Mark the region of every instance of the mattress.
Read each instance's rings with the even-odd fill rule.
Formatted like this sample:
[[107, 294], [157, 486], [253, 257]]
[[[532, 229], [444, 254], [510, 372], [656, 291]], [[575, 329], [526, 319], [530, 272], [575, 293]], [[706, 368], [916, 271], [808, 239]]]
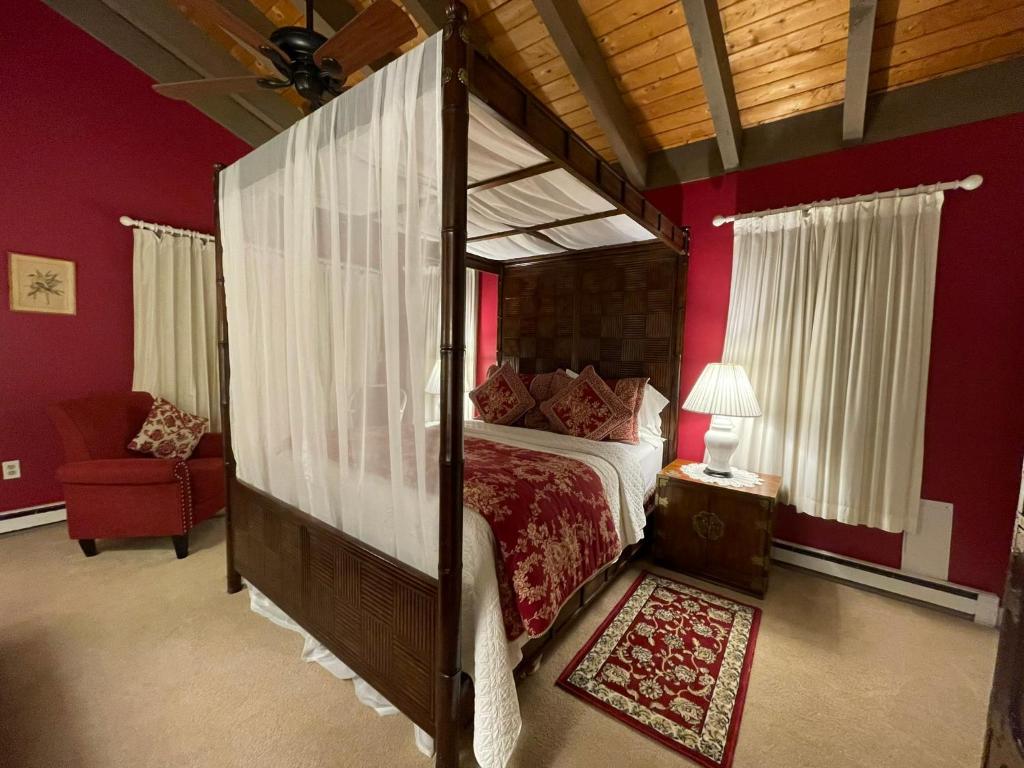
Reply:
[[640, 466], [644, 483], [644, 495], [645, 501], [655, 489], [658, 473], [662, 470], [664, 448], [663, 441], [658, 439], [657, 443], [643, 439], [636, 446], [628, 446], [630, 453], [634, 455]]

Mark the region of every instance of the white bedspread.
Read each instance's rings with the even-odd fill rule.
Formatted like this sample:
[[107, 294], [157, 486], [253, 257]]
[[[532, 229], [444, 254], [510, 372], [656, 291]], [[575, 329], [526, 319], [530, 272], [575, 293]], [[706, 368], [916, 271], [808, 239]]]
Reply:
[[[510, 643], [506, 638], [500, 603], [494, 555], [494, 541], [489, 525], [476, 511], [466, 507], [464, 521], [462, 627], [461, 631], [463, 664], [475, 687], [474, 754], [481, 768], [504, 768], [513, 751], [522, 725], [513, 671], [521, 659], [521, 648], [529, 638], [525, 635]], [[645, 492], [652, 481], [644, 466], [648, 451], [620, 443], [591, 441], [547, 432], [466, 421], [466, 435], [573, 458], [590, 466], [602, 481], [622, 547], [641, 540], [645, 521], [643, 506]], [[252, 610], [305, 636], [304, 658], [321, 664], [341, 679], [353, 679], [356, 675], [265, 597], [250, 586]], [[359, 699], [384, 714], [395, 710], [364, 682], [356, 679], [356, 688]], [[429, 740], [417, 733], [417, 743], [428, 752]]]

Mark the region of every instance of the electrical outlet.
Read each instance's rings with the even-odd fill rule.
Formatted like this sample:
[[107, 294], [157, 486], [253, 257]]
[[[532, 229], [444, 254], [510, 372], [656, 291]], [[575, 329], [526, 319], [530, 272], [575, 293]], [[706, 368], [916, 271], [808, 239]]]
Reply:
[[21, 477], [20, 460], [11, 460], [2, 463], [2, 474], [4, 480], [9, 480], [18, 479]]

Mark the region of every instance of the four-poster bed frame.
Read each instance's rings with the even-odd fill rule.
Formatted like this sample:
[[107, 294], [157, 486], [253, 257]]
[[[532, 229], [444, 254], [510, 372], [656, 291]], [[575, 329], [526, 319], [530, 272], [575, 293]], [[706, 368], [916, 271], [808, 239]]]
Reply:
[[[227, 498], [227, 589], [234, 594], [247, 579], [435, 740], [438, 766], [458, 766], [460, 722], [472, 692], [460, 661], [463, 525], [463, 381], [465, 334], [465, 268], [470, 267], [496, 273], [499, 279], [499, 357], [526, 373], [592, 365], [606, 377], [644, 375], [671, 400], [664, 415], [665, 461], [675, 458], [683, 309], [688, 231], [673, 224], [499, 65], [469, 45], [464, 5], [451, 3], [442, 41], [442, 223], [441, 392], [438, 575], [431, 578], [341, 531], [237, 479], [231, 438], [229, 342], [219, 224], [219, 170], [215, 172], [214, 193], [217, 222], [218, 337]], [[467, 255], [467, 191], [497, 186], [558, 168], [565, 169], [615, 206], [608, 212], [544, 225], [550, 227], [625, 213], [648, 229], [656, 240], [500, 262]], [[469, 103], [471, 93], [508, 127], [549, 158], [549, 162], [470, 185], [467, 181]], [[524, 666], [537, 658], [545, 643], [606, 586], [636, 551], [638, 544], [580, 588], [547, 633], [524, 646]], [[536, 226], [506, 231], [543, 237]]]

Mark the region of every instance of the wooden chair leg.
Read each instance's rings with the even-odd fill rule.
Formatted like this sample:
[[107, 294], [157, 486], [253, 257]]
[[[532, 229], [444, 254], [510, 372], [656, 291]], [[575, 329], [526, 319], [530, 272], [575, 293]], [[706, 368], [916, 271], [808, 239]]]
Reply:
[[174, 547], [176, 553], [177, 559], [182, 559], [187, 558], [189, 546], [189, 533], [184, 533], [186, 534], [172, 536]]
[[98, 554], [95, 539], [78, 539], [78, 544], [86, 557], [92, 557]]

